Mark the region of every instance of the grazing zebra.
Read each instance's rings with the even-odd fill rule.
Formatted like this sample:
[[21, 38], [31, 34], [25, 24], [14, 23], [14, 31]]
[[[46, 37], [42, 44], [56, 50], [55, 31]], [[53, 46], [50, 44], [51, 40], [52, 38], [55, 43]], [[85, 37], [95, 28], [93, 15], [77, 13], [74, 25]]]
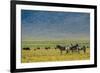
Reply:
[[45, 47], [46, 50], [50, 49], [50, 47]]
[[71, 44], [71, 46], [67, 46], [66, 48], [66, 46], [56, 45], [56, 49], [59, 49], [62, 55], [62, 51], [66, 51], [66, 55], [69, 51], [72, 51], [72, 53], [75, 51], [79, 52], [79, 48], [78, 50], [79, 45], [78, 44], [74, 45]]
[[40, 48], [41, 47], [36, 48], [39, 50]]
[[79, 45], [78, 44], [74, 45], [71, 44], [70, 49], [72, 52], [72, 53], [77, 51], [78, 52], [79, 52], [79, 48], [78, 50]]
[[59, 49], [61, 54], [62, 54], [63, 51], [66, 51], [66, 55], [69, 51], [70, 47], [63, 46], [59, 45], [56, 45], [56, 49]]
[[82, 50], [85, 54], [86, 52], [86, 47], [84, 46], [82, 47], [78, 47], [79, 51]]
[[28, 47], [24, 48], [22, 49], [24, 50], [32, 50]]

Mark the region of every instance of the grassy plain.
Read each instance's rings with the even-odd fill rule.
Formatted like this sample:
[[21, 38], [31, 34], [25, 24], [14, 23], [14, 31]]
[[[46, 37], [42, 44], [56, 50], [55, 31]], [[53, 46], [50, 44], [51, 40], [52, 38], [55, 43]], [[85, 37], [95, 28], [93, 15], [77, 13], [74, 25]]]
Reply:
[[[81, 60], [86, 60], [90, 59], [90, 50], [89, 46], [90, 44], [88, 40], [76, 40], [78, 41], [74, 40], [70, 40], [72, 41], [68, 40], [64, 41], [60, 40], [61, 41], [22, 41], [22, 48], [27, 47], [28, 47], [32, 50], [22, 50], [22, 55], [21, 59], [22, 63], [36, 62], [40, 62], [55, 61], [66, 61]], [[56, 45], [61, 44], [59, 45], [69, 46], [71, 43], [74, 44], [78, 43], [80, 46], [84, 46], [83, 45], [87, 46], [87, 48], [86, 53], [83, 53], [83, 51], [80, 51], [80, 53], [76, 52], [72, 53], [70, 51], [67, 55], [65, 51], [64, 50], [62, 55], [61, 56], [60, 50], [56, 49], [55, 48]], [[45, 50], [44, 48], [46, 47], [50, 47], [52, 49]], [[37, 49], [39, 46], [40, 49], [39, 50]]]

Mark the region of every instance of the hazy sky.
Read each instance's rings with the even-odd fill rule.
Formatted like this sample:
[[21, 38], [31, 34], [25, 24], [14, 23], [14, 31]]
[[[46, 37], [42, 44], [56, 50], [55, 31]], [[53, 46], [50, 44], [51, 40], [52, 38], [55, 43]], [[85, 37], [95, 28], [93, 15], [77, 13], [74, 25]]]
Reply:
[[89, 38], [90, 36], [90, 14], [88, 13], [68, 12], [60, 12], [46, 11], [42, 11], [26, 10], [21, 10], [21, 20], [22, 36], [22, 40], [39, 40], [46, 39], [44, 40], [50, 39], [48, 40], [52, 39], [56, 39], [54, 40], [59, 39], [57, 40], [62, 39], [69, 39], [84, 38]]

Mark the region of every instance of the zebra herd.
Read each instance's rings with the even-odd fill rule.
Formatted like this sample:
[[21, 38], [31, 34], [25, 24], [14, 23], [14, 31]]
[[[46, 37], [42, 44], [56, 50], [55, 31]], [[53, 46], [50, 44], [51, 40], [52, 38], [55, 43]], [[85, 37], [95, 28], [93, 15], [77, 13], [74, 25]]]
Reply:
[[71, 44], [71, 46], [66, 46], [68, 47], [64, 46], [58, 45], [57, 44], [56, 49], [59, 49], [62, 55], [63, 50], [64, 51], [66, 51], [66, 54], [70, 52], [70, 50], [73, 54], [73, 52], [77, 52], [80, 53], [81, 49], [85, 54], [86, 52], [86, 47], [84, 46], [80, 47], [78, 44], [74, 45]]
[[[88, 47], [84, 46], [80, 47], [79, 44], [74, 44], [76, 45], [71, 44], [70, 46], [57, 45], [56, 44], [55, 49], [61, 50], [60, 51], [61, 55], [63, 52], [64, 51], [66, 51], [66, 54], [70, 52], [74, 53], [75, 52], [81, 53], [79, 52], [82, 51], [85, 53], [86, 53], [86, 48]], [[24, 50], [32, 50], [28, 47], [24, 48], [22, 49]], [[47, 50], [52, 49], [50, 47], [46, 47], [43, 49]], [[42, 48], [39, 47], [33, 50], [38, 50]]]

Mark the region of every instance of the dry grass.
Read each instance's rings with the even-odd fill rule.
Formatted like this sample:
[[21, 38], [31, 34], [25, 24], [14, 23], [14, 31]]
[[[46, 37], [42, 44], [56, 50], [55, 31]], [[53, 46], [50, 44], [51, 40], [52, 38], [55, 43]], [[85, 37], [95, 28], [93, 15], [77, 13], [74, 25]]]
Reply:
[[90, 59], [90, 50], [88, 47], [86, 53], [84, 53], [81, 51], [80, 53], [76, 52], [72, 53], [71, 52], [67, 54], [66, 53], [64, 50], [62, 56], [60, 52], [60, 51], [56, 49], [51, 49], [47, 50], [43, 49], [37, 50], [32, 49], [30, 50], [22, 50], [22, 60], [21, 58], [22, 63], [36, 62], [41, 62], [54, 61], [66, 61], [79, 60], [86, 60]]

